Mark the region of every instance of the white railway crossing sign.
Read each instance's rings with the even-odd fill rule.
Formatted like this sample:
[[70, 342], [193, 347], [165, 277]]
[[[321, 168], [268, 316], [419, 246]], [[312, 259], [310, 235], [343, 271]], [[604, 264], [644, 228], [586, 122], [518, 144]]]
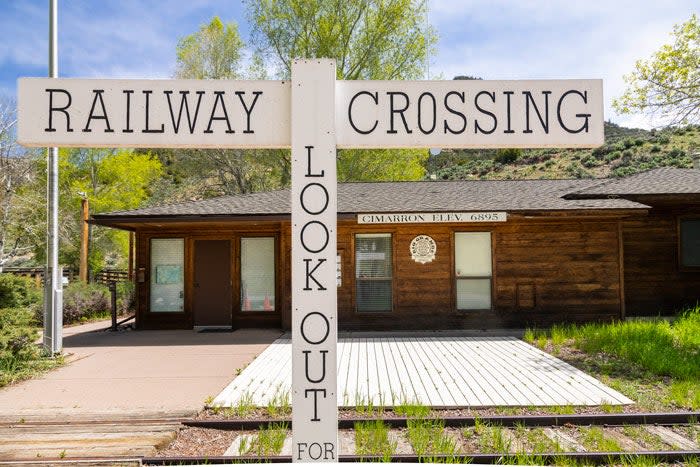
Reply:
[[336, 371], [337, 321], [336, 273], [337, 199], [336, 148], [377, 148], [594, 147], [604, 144], [602, 80], [472, 81], [336, 81], [335, 61], [328, 59], [300, 59], [293, 62], [291, 81], [159, 80], [127, 80], [20, 78], [18, 86], [18, 141], [25, 146], [104, 147], [291, 148], [292, 197], [291, 202], [292, 243], [293, 461], [338, 462]]

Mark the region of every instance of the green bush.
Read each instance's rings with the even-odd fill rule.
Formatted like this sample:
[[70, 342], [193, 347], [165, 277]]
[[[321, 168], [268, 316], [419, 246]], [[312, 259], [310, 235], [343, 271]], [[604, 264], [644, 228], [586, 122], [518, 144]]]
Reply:
[[120, 314], [124, 314], [135, 309], [135, 288], [133, 282], [118, 282], [117, 285], [117, 312]]
[[37, 334], [36, 329], [32, 327], [34, 323], [31, 312], [26, 308], [0, 308], [0, 360], [3, 371], [13, 362], [29, 360], [38, 356], [38, 347], [34, 344]]
[[41, 295], [40, 291], [35, 285], [33, 281], [29, 278], [7, 273], [0, 273], [0, 308], [7, 308], [24, 307], [39, 302]]
[[99, 284], [85, 284], [81, 282], [75, 282], [70, 284], [64, 289], [63, 296], [63, 307], [64, 323], [69, 324], [105, 314], [110, 311], [110, 295], [107, 287]]
[[494, 158], [495, 161], [502, 164], [506, 164], [515, 162], [519, 158], [520, 158], [522, 154], [522, 150], [518, 148], [506, 148], [504, 149], [499, 149], [496, 154]]
[[650, 152], [653, 153], [657, 153], [661, 151], [661, 147], [659, 145], [655, 144], [650, 148]]

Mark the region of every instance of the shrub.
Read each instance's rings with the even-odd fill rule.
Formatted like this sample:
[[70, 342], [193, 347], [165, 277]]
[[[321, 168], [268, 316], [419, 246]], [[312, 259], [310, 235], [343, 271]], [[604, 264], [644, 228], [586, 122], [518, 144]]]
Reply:
[[135, 308], [135, 290], [133, 282], [118, 282], [117, 285], [117, 314], [123, 314], [127, 313]]
[[63, 298], [63, 309], [64, 321], [66, 324], [76, 322], [102, 314], [110, 310], [110, 295], [107, 287], [99, 284], [85, 284], [81, 282], [75, 282], [70, 284], [64, 289]]
[[599, 159], [609, 153], [613, 150], [611, 146], [608, 145], [604, 145], [593, 149], [591, 154], [595, 157]]
[[38, 302], [41, 297], [40, 291], [35, 285], [33, 281], [29, 278], [23, 277], [8, 273], [2, 273], [0, 276], [0, 308], [11, 308], [28, 306]]
[[592, 156], [588, 156], [581, 160], [582, 165], [587, 168], [591, 168], [597, 166], [598, 164], [596, 158]]
[[621, 153], [618, 151], [613, 151], [606, 155], [604, 160], [608, 163], [621, 157]]
[[651, 146], [650, 151], [652, 153], [657, 153], [661, 151], [661, 147], [659, 145], [655, 144]]
[[506, 148], [504, 149], [500, 149], [498, 150], [494, 159], [497, 163], [506, 164], [514, 162], [521, 156], [522, 150], [518, 148]]
[[24, 308], [0, 308], [0, 359], [3, 363], [3, 367], [11, 362], [23, 361], [38, 357], [38, 347], [34, 345], [34, 341], [37, 337], [36, 330], [32, 327], [33, 321], [32, 315], [28, 309]]

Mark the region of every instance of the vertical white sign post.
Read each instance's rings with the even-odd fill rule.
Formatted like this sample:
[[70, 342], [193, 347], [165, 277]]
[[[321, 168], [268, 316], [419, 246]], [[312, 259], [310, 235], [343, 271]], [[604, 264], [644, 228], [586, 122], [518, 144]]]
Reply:
[[338, 462], [337, 415], [337, 291], [335, 279], [337, 247], [337, 192], [335, 114], [335, 88], [336, 68], [334, 60], [324, 59], [305, 60], [297, 59], [292, 66], [291, 115], [291, 153], [292, 285], [292, 385], [293, 461]]

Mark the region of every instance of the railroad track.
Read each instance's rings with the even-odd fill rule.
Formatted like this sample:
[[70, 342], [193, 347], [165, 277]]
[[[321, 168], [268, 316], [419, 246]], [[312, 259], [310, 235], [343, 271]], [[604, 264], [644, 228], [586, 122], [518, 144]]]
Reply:
[[[700, 412], [668, 413], [500, 416], [482, 417], [452, 417], [423, 420], [425, 426], [433, 427], [433, 434], [455, 442], [449, 454], [414, 448], [416, 441], [411, 434], [417, 422], [404, 418], [387, 418], [383, 420], [388, 440], [392, 443], [392, 453], [374, 454], [356, 444], [355, 426], [369, 423], [373, 418], [339, 419], [340, 462], [361, 462], [387, 460], [394, 462], [467, 462], [483, 464], [536, 462], [541, 465], [556, 465], [574, 461], [590, 465], [629, 464], [640, 458], [656, 463], [697, 465], [700, 460]], [[202, 434], [212, 438], [222, 438], [225, 442], [218, 451], [210, 450], [192, 455], [184, 455], [167, 448], [162, 451], [165, 433], [155, 433], [158, 446], [140, 454], [131, 447], [120, 456], [115, 449], [99, 456], [99, 450], [89, 450], [78, 456], [66, 448], [60, 456], [48, 454], [39, 458], [26, 451], [28, 455], [7, 459], [0, 450], [0, 465], [4, 464], [3, 460], [36, 464], [71, 464], [88, 462], [93, 465], [168, 465], [254, 462], [277, 463], [291, 461], [290, 420], [179, 420], [178, 439], [186, 445], [190, 436], [195, 444]], [[241, 447], [253, 447], [260, 429], [265, 430], [284, 429], [286, 438], [281, 451], [263, 453], [248, 449], [249, 453], [241, 452]], [[34, 423], [18, 433], [49, 433], [76, 424]], [[153, 437], [155, 431], [170, 432], [174, 420], [150, 420], [142, 426]], [[113, 432], [122, 432], [113, 424], [92, 424], [93, 431], [106, 427]], [[0, 444], [6, 444], [1, 434], [11, 432], [10, 425], [0, 425]], [[501, 439], [501, 445], [480, 444], [485, 439]], [[49, 436], [49, 445], [56, 449], [59, 438]], [[79, 429], [73, 433], [88, 433], [85, 423]], [[143, 437], [137, 445], [143, 445]]]

